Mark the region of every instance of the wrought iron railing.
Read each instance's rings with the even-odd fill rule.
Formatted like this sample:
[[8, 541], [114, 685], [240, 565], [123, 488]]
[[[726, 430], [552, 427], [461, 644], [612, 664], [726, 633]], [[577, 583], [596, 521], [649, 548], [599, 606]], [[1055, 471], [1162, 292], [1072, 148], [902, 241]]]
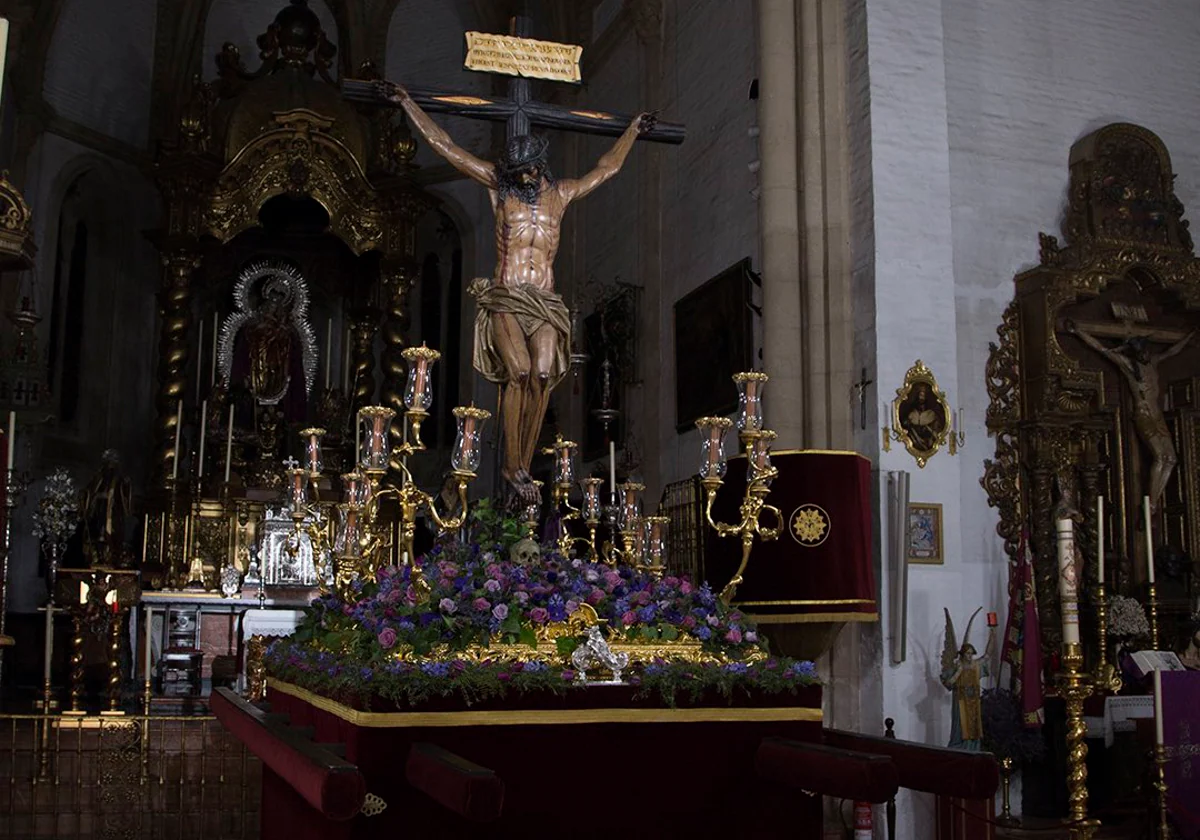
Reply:
[[161, 838], [219, 840], [223, 838], [258, 838], [261, 770], [258, 760], [211, 717], [145, 716], [0, 715], [0, 838]]

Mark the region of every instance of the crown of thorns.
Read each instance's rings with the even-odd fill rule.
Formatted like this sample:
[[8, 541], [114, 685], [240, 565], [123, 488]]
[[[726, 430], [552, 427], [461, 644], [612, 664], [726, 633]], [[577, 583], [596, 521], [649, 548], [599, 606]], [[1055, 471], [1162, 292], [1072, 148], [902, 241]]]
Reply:
[[499, 167], [506, 173], [515, 173], [535, 165], [545, 165], [548, 148], [548, 142], [546, 138], [533, 135], [520, 135], [510, 139], [507, 143], [505, 149], [498, 162]]

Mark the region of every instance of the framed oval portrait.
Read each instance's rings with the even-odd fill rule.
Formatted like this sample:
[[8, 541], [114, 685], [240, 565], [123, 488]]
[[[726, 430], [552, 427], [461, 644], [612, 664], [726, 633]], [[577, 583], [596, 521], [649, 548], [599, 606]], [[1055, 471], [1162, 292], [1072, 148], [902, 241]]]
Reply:
[[898, 390], [892, 405], [892, 427], [920, 468], [924, 468], [929, 459], [944, 445], [951, 430], [951, 410], [945, 395], [938, 386], [933, 373], [920, 359], [906, 373], [903, 386]]

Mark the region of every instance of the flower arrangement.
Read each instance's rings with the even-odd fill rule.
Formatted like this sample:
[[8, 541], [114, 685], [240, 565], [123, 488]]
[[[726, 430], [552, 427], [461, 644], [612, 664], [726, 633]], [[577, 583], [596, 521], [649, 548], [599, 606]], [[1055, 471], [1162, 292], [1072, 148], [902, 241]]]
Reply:
[[1117, 595], [1110, 599], [1108, 615], [1108, 633], [1116, 639], [1131, 639], [1149, 636], [1150, 628], [1143, 608], [1137, 600], [1126, 596]]
[[422, 599], [408, 566], [380, 568], [374, 580], [356, 580], [347, 599], [331, 593], [315, 600], [295, 634], [270, 646], [266, 658], [269, 674], [321, 692], [365, 691], [410, 706], [432, 697], [454, 694], [468, 703], [513, 692], [540, 691], [563, 692], [577, 685], [574, 671], [564, 666], [582, 637], [567, 630], [571, 617], [591, 609], [607, 631], [609, 644], [647, 645], [655, 654], [634, 663], [628, 681], [669, 704], [713, 691], [729, 699], [737, 689], [770, 693], [795, 690], [818, 682], [813, 664], [770, 657], [763, 639], [744, 614], [721, 603], [707, 584], [697, 585], [681, 576], [654, 577], [625, 566], [614, 567], [563, 556], [548, 544], [536, 564], [520, 565], [505, 553], [523, 534], [519, 526], [483, 505], [473, 518], [469, 540], [449, 538], [434, 547], [422, 560], [422, 571], [431, 591]]
[[55, 546], [61, 546], [73, 535], [80, 522], [78, 495], [74, 482], [65, 469], [59, 468], [48, 476], [43, 494], [33, 515], [33, 535], [43, 542]]
[[1040, 728], [1028, 728], [1023, 724], [1020, 706], [1017, 697], [1010, 691], [1001, 688], [985, 689], [981, 696], [982, 723], [983, 733], [982, 745], [985, 750], [1003, 758], [1011, 758], [1018, 763], [1041, 760], [1045, 754], [1045, 742], [1043, 733]]

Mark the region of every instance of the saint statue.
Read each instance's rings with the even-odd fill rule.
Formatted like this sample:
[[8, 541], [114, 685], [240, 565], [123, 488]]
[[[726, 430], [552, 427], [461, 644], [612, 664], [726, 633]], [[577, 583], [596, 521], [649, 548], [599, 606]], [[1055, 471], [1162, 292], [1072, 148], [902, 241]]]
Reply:
[[315, 338], [307, 317], [308, 296], [305, 281], [296, 268], [284, 262], [264, 261], [249, 266], [239, 277], [234, 290], [235, 311], [227, 317], [221, 329], [219, 353], [222, 380], [227, 386], [244, 385], [257, 406], [281, 406], [287, 419], [305, 418], [307, 394], [311, 391], [317, 360]]
[[983, 655], [976, 657], [977, 651], [969, 642], [971, 627], [975, 618], [983, 608], [978, 608], [968, 623], [962, 646], [958, 646], [952, 621], [948, 609], [944, 610], [946, 623], [944, 648], [942, 653], [940, 679], [944, 687], [952, 692], [952, 725], [948, 747], [976, 751], [980, 749], [983, 736], [982, 713], [982, 679], [988, 675], [987, 663], [990, 659], [994, 643], [994, 631], [990, 631], [987, 647]]
[[1143, 336], [1130, 337], [1116, 347], [1107, 347], [1083, 327], [1068, 319], [1064, 324], [1066, 332], [1076, 335], [1080, 340], [1115, 364], [1124, 376], [1130, 388], [1134, 406], [1133, 419], [1136, 432], [1153, 455], [1148, 488], [1152, 508], [1157, 509], [1178, 461], [1176, 449], [1162, 409], [1162, 394], [1158, 368], [1161, 362], [1182, 352], [1196, 332], [1191, 332], [1157, 355], [1150, 353], [1148, 339]]
[[131, 510], [131, 480], [121, 472], [119, 455], [116, 450], [108, 449], [102, 455], [102, 463], [99, 471], [82, 492], [81, 511], [85, 529], [85, 553], [93, 566], [111, 567], [124, 565], [126, 520]]
[[553, 262], [559, 246], [561, 221], [567, 206], [618, 174], [636, 139], [653, 128], [657, 118], [647, 113], [636, 118], [591, 172], [577, 179], [556, 179], [548, 168], [546, 139], [526, 134], [509, 138], [503, 155], [493, 164], [462, 150], [412, 99], [401, 85], [377, 81], [379, 94], [402, 107], [413, 125], [439, 155], [468, 177], [488, 188], [495, 217], [496, 267], [492, 279], [479, 278], [470, 286], [478, 307], [475, 328], [474, 366], [484, 377], [502, 387], [501, 420], [504, 438], [502, 474], [524, 504], [535, 502], [537, 490], [529, 470], [551, 391], [569, 369], [571, 315], [554, 287]]

